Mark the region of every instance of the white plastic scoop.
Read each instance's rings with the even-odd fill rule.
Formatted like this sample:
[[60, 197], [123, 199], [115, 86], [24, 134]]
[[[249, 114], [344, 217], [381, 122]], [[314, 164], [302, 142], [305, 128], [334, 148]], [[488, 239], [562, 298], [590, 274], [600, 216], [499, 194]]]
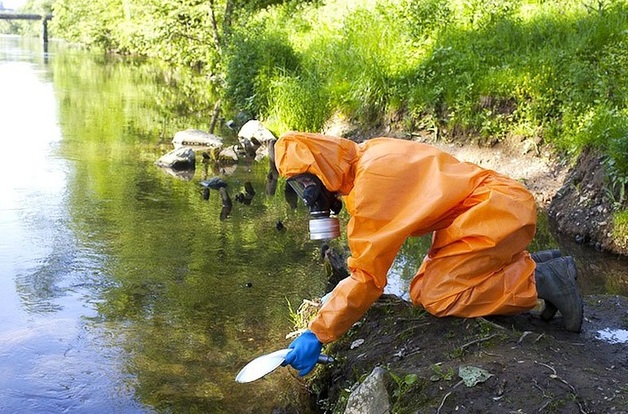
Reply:
[[[292, 349], [282, 349], [271, 353], [260, 356], [254, 359], [241, 369], [235, 379], [238, 383], [246, 383], [254, 381], [263, 377], [278, 368], [284, 361], [286, 356]], [[326, 355], [320, 355], [318, 359], [318, 363], [328, 363], [333, 362], [333, 358]]]

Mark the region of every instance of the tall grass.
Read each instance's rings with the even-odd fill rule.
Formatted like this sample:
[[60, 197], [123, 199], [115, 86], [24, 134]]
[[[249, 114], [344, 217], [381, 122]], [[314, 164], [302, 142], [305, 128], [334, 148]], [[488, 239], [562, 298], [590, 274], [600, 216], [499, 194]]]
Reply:
[[[513, 133], [525, 138], [545, 139], [567, 153], [576, 154], [585, 146], [592, 145], [604, 151], [613, 162], [615, 174], [628, 174], [628, 111], [628, 6], [625, 1], [597, 0], [568, 0], [557, 2], [534, 0], [343, 0], [303, 6], [288, 5], [269, 9], [255, 21], [265, 28], [258, 37], [250, 28], [243, 28], [253, 44], [264, 44], [269, 35], [280, 33], [281, 48], [272, 48], [299, 62], [289, 70], [266, 71], [264, 80], [247, 72], [227, 74], [246, 85], [247, 97], [264, 96], [263, 105], [256, 106], [256, 116], [274, 120], [279, 129], [319, 130], [331, 113], [339, 112], [367, 128], [392, 119], [400, 120], [403, 128], [433, 127], [447, 133], [460, 132], [480, 140], [499, 140]], [[259, 70], [264, 61], [258, 59]], [[259, 46], [256, 53], [265, 53]]]
[[331, 117], [331, 107], [329, 97], [319, 73], [304, 73], [299, 76], [282, 75], [276, 78], [271, 85], [269, 98], [267, 124], [273, 130], [278, 131], [295, 130], [310, 131], [319, 129], [321, 125]]

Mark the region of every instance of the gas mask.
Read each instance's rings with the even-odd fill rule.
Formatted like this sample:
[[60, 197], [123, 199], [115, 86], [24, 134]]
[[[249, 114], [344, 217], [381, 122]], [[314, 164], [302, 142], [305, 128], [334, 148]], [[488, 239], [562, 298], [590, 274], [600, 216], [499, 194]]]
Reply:
[[342, 207], [342, 202], [337, 198], [335, 193], [329, 192], [318, 177], [309, 173], [305, 173], [290, 178], [286, 181], [295, 191], [309, 209], [310, 217], [309, 227], [311, 240], [316, 240], [333, 239], [340, 235], [338, 218], [334, 216], [339, 213]]

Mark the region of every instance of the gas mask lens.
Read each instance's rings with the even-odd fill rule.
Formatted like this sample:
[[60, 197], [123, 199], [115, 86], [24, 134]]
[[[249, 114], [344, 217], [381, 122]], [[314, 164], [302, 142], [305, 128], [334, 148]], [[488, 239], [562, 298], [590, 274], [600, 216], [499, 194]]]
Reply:
[[302, 174], [288, 179], [288, 183], [294, 190], [300, 198], [304, 201], [305, 205], [309, 207], [314, 204], [318, 196], [318, 187], [315, 182], [312, 175], [308, 174]]
[[310, 236], [311, 240], [319, 240], [332, 239], [339, 236], [339, 222], [337, 217], [330, 217], [331, 214], [339, 214], [343, 203], [338, 199], [334, 193], [329, 192], [318, 178], [314, 174], [305, 173], [291, 178], [287, 181], [308, 208], [310, 215], [310, 220], [309, 224]]

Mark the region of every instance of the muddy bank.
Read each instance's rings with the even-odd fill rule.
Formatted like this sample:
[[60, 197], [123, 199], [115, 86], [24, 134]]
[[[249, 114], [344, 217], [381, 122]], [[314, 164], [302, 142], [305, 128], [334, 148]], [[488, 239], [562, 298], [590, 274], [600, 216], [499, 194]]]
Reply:
[[555, 224], [557, 232], [564, 236], [568, 236], [578, 243], [589, 245], [600, 251], [607, 251], [622, 255], [628, 255], [628, 235], [622, 235], [616, 234], [613, 213], [616, 209], [624, 209], [628, 207], [625, 201], [620, 202], [621, 196], [618, 188], [613, 191], [606, 174], [606, 168], [603, 158], [593, 150], [586, 149], [579, 157], [576, 163], [567, 176], [561, 188], [553, 198], [548, 209], [548, 214]]
[[[560, 315], [548, 324], [530, 314], [507, 317], [466, 319], [454, 318], [436, 318], [395, 297], [383, 296], [346, 335], [325, 350], [338, 360], [334, 365], [318, 368], [315, 375], [304, 380], [321, 412], [343, 413], [350, 393], [378, 366], [384, 369], [390, 412], [399, 413], [501, 413], [524, 412], [567, 413], [628, 413], [628, 347], [625, 336], [628, 332], [628, 298], [619, 295], [585, 295], [585, 320], [580, 334], [565, 332]], [[539, 208], [547, 210], [553, 224], [570, 245], [616, 254], [627, 254], [626, 248], [612, 239], [612, 209], [606, 196], [602, 159], [590, 151], [584, 152], [574, 165], [568, 165], [547, 148], [530, 152], [518, 145], [500, 145], [493, 148], [428, 142], [445, 148], [457, 157], [506, 174], [525, 183], [535, 196]], [[461, 366], [481, 368], [490, 374], [486, 380], [473, 386], [466, 386], [459, 375]], [[579, 263], [579, 269], [596, 272], [585, 263]], [[613, 335], [618, 333], [620, 341], [613, 342]]]

